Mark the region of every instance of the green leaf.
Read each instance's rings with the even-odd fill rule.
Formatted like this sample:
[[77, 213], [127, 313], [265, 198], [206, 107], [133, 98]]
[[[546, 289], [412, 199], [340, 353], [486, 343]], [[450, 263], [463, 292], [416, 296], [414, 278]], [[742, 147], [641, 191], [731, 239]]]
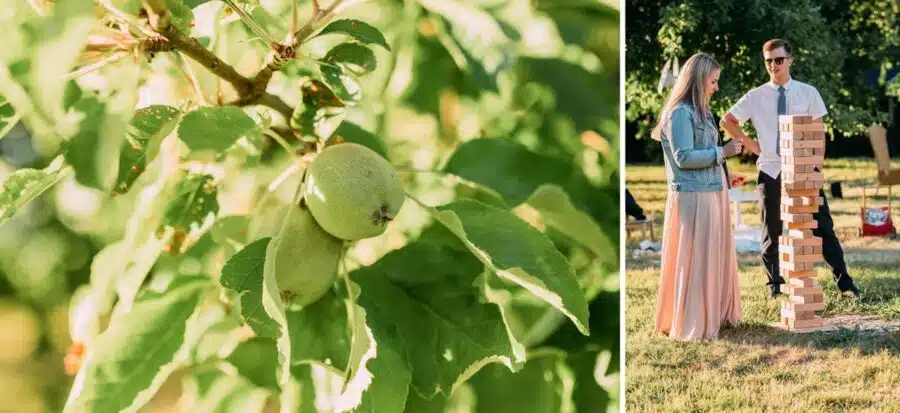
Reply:
[[388, 254], [373, 265], [355, 270], [349, 275], [362, 289], [357, 302], [367, 311], [367, 324], [374, 332], [390, 332], [387, 323], [394, 326], [401, 342], [405, 344], [408, 362], [412, 372], [412, 384], [418, 392], [428, 398], [440, 392], [448, 393], [487, 363], [500, 361], [512, 370], [523, 357], [507, 333], [499, 308], [495, 304], [483, 302], [474, 286], [482, 265], [467, 252], [454, 250], [433, 243], [415, 242]]
[[429, 400], [424, 398], [419, 395], [412, 389], [410, 389], [404, 413], [445, 413], [446, 409], [447, 399], [440, 395], [437, 395]]
[[248, 379], [256, 386], [278, 391], [279, 387], [276, 375], [278, 367], [278, 354], [275, 341], [271, 338], [261, 337], [255, 337], [239, 344], [226, 360], [236, 367], [240, 375]]
[[616, 248], [597, 223], [591, 217], [574, 207], [569, 197], [562, 188], [556, 185], [542, 185], [525, 201], [526, 205], [536, 210], [540, 215], [541, 222], [546, 225], [555, 229], [590, 249], [595, 254], [599, 257], [605, 258], [608, 262], [618, 263], [618, 256]]
[[194, 311], [202, 295], [210, 291], [211, 285], [207, 277], [194, 277], [180, 276], [166, 292], [146, 292], [136, 300], [130, 312], [120, 314], [112, 319], [108, 328], [93, 343], [75, 380], [73, 391], [63, 412], [107, 412], [136, 411], [153, 396], [144, 390], [154, 385], [160, 385], [171, 372], [176, 354], [184, 342], [186, 325], [188, 319]]
[[208, 149], [222, 152], [230, 147], [241, 137], [246, 135], [257, 127], [253, 119], [238, 107], [230, 106], [218, 106], [214, 107], [202, 107], [185, 115], [178, 127], [178, 136], [191, 150], [201, 150]]
[[[500, 72], [511, 67], [515, 50], [515, 45], [496, 19], [489, 13], [467, 2], [452, 0], [419, 0], [427, 10], [440, 16], [437, 38], [447, 50], [459, 68], [468, 73], [481, 88], [498, 92], [497, 77]], [[450, 26], [448, 30], [443, 26]]]
[[9, 102], [0, 94], [0, 140], [4, 137], [15, 127], [19, 120], [19, 116]]
[[223, 286], [240, 294], [240, 301], [241, 317], [253, 330], [257, 336], [273, 338], [278, 337], [280, 330], [275, 321], [269, 317], [263, 307], [262, 301], [263, 275], [266, 248], [271, 238], [267, 237], [258, 240], [248, 245], [229, 259], [223, 268], [220, 281]]
[[320, 69], [324, 81], [338, 98], [346, 104], [352, 106], [358, 103], [361, 97], [361, 87], [358, 80], [352, 74], [346, 73], [338, 67], [322, 65]]
[[315, 361], [330, 365], [339, 370], [346, 370], [350, 352], [350, 334], [345, 303], [335, 292], [330, 291], [317, 301], [300, 311], [287, 311], [286, 315], [290, 333], [292, 362]]
[[251, 413], [262, 413], [272, 393], [264, 389], [253, 385], [251, 381], [239, 376], [226, 373], [223, 369], [216, 367], [207, 367], [187, 378], [185, 385], [185, 392], [183, 402], [184, 411], [218, 413], [242, 412]]
[[180, 117], [180, 111], [170, 106], [160, 105], [154, 105], [137, 110], [130, 123], [120, 153], [118, 174], [113, 192], [119, 194], [126, 193], [151, 161], [155, 158], [162, 140], [171, 133]]
[[371, 380], [368, 386], [362, 394], [360, 403], [354, 411], [360, 413], [403, 413], [406, 404], [412, 378], [404, 343], [396, 328], [388, 322], [377, 322], [369, 318], [369, 323], [372, 335], [371, 350], [375, 350], [374, 358], [365, 362], [366, 370], [359, 372], [350, 382], [351, 387], [358, 382], [362, 383]]
[[314, 366], [307, 364], [299, 364], [291, 367], [291, 377], [289, 381], [281, 395], [281, 412], [304, 413], [321, 413], [316, 407], [317, 391], [313, 376], [313, 372]]
[[84, 43], [94, 25], [93, 6], [91, 2], [67, 1], [56, 4], [51, 17], [42, 19], [40, 35], [32, 45], [31, 69], [28, 81], [35, 100], [42, 112], [47, 113], [58, 119], [62, 114], [63, 95], [68, 80], [67, 76], [82, 49]]
[[65, 143], [65, 156], [68, 163], [72, 165], [75, 171], [75, 178], [80, 184], [107, 192], [112, 190], [116, 175], [117, 160], [122, 149], [123, 133], [115, 116], [107, 113], [107, 104], [92, 96], [83, 98], [73, 106], [74, 110], [80, 113], [83, 118], [79, 126], [77, 134]]
[[246, 244], [247, 235], [249, 230], [249, 220], [247, 216], [232, 215], [218, 218], [210, 230], [210, 234], [215, 242], [225, 250], [225, 258], [230, 259], [235, 253], [243, 248]]
[[568, 195], [573, 206], [586, 212], [600, 224], [606, 234], [617, 236], [619, 229], [619, 206], [617, 185], [606, 188], [598, 188], [592, 185], [576, 165], [568, 160], [532, 152], [520, 144], [508, 139], [474, 139], [463, 144], [453, 153], [444, 168], [445, 171], [492, 188], [501, 194], [504, 199], [512, 205], [518, 205], [526, 201], [542, 184], [553, 184], [563, 188]]
[[19, 169], [7, 176], [3, 183], [0, 193], [0, 226], [6, 223], [18, 210], [53, 186], [64, 177], [64, 163], [62, 157], [57, 157], [50, 165], [43, 169]]
[[316, 37], [334, 33], [344, 34], [349, 36], [364, 44], [375, 44], [383, 47], [389, 51], [391, 50], [383, 35], [379, 30], [365, 22], [359, 20], [347, 19], [334, 21], [319, 32]]
[[371, 72], [376, 69], [377, 62], [373, 51], [369, 48], [356, 43], [342, 43], [331, 49], [326, 55], [323, 60], [329, 63], [336, 64], [357, 75], [360, 75]]
[[376, 135], [351, 122], [344, 122], [337, 128], [336, 135], [345, 141], [359, 144], [371, 149], [386, 159], [389, 159], [385, 145]]
[[476, 393], [477, 413], [568, 413], [573, 412], [572, 396], [574, 380], [573, 375], [565, 362], [565, 352], [555, 352], [530, 359], [522, 370], [514, 374], [497, 366], [488, 366], [474, 376], [470, 382]]
[[187, 176], [177, 184], [174, 194], [163, 212], [163, 219], [160, 225], [161, 230], [167, 226], [174, 228], [177, 233], [187, 233], [195, 231], [211, 215], [215, 215], [219, 209], [217, 198], [217, 189], [214, 183], [214, 179], [211, 175], [201, 174], [192, 174]]
[[346, 116], [344, 104], [325, 83], [311, 78], [301, 86], [302, 102], [295, 108], [290, 120], [291, 127], [303, 137], [309, 140], [326, 142], [334, 133]]
[[589, 335], [588, 320], [588, 306], [571, 266], [548, 238], [508, 211], [471, 200], [463, 200], [436, 208], [428, 208], [430, 213], [464, 242], [471, 252], [500, 277], [527, 289], [565, 314], [584, 335]]

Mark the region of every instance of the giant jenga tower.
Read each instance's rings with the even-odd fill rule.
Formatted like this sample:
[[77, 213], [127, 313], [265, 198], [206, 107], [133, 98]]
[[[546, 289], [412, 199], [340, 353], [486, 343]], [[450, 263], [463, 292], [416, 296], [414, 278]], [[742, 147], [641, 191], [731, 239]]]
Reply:
[[811, 116], [783, 115], [779, 117], [782, 176], [781, 214], [784, 227], [783, 235], [779, 238], [780, 272], [786, 282], [784, 291], [788, 296], [788, 300], [782, 302], [781, 322], [786, 329], [793, 331], [817, 329], [823, 326], [823, 319], [814, 313], [824, 309], [822, 288], [813, 282], [816, 275], [814, 264], [822, 260], [822, 238], [813, 236], [812, 230], [818, 226], [812, 215], [823, 203], [823, 198], [818, 195], [824, 183], [823, 169], [825, 146], [824, 126], [821, 119], [813, 120]]

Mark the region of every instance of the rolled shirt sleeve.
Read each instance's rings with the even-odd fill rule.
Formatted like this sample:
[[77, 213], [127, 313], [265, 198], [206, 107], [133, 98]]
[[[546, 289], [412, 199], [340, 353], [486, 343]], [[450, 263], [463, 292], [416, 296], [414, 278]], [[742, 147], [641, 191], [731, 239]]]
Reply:
[[728, 111], [738, 119], [739, 123], [742, 123], [753, 117], [753, 105], [751, 100], [751, 96], [750, 91], [741, 97]]
[[683, 106], [673, 112], [670, 119], [671, 129], [669, 138], [672, 146], [675, 164], [680, 168], [685, 169], [701, 169], [721, 164], [724, 160], [724, 154], [722, 148], [717, 146], [699, 149], [694, 147], [695, 138], [692, 118], [693, 116], [692, 111], [689, 107]]
[[816, 88], [812, 87], [811, 88], [809, 99], [810, 103], [809, 111], [810, 115], [814, 118], [820, 118], [825, 116], [828, 112], [824, 102], [819, 92]]

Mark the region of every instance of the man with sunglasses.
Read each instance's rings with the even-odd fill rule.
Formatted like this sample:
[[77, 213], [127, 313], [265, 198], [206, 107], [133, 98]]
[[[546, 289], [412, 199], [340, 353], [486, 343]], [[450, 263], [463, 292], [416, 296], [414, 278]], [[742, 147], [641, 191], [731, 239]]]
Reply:
[[[828, 113], [818, 90], [814, 87], [791, 78], [790, 69], [793, 62], [790, 43], [781, 39], [772, 39], [763, 44], [764, 63], [770, 78], [769, 82], [747, 92], [723, 117], [720, 125], [729, 135], [742, 141], [744, 146], [757, 155], [759, 201], [763, 225], [762, 250], [762, 260], [768, 276], [767, 285], [773, 298], [781, 295], [781, 286], [785, 281], [779, 274], [779, 237], [782, 233], [782, 223], [780, 214], [781, 192], [781, 168], [778, 129], [779, 115], [804, 114], [819, 119]], [[814, 235], [822, 238], [823, 257], [832, 268], [837, 286], [845, 296], [858, 297], [859, 292], [847, 270], [842, 248], [833, 228], [833, 222], [824, 192], [819, 190], [824, 203], [813, 216], [819, 227], [813, 230]], [[750, 119], [758, 137], [757, 141], [750, 140], [741, 129], [740, 124]]]

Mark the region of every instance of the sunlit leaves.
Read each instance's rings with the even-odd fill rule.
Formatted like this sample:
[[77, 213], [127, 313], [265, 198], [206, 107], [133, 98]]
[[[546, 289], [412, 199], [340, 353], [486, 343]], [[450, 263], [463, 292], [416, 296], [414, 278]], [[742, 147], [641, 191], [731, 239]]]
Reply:
[[23, 206], [57, 183], [63, 176], [65, 165], [62, 158], [58, 158], [44, 169], [20, 169], [7, 176], [3, 182], [0, 192], [0, 225], [4, 224]]
[[180, 111], [173, 107], [162, 105], [155, 105], [137, 110], [128, 128], [120, 153], [118, 174], [114, 188], [115, 193], [126, 193], [135, 181], [146, 168], [147, 164], [153, 160], [158, 152], [160, 143], [174, 128], [180, 116]]
[[374, 52], [367, 47], [354, 43], [341, 43], [330, 50], [326, 55], [323, 60], [329, 63], [336, 64], [353, 73], [359, 75], [373, 71], [376, 67], [376, 60]]
[[131, 311], [113, 319], [108, 329], [95, 340], [81, 370], [76, 378], [76, 384], [64, 411], [70, 413], [113, 411], [131, 411], [148, 400], [150, 395], [140, 395], [153, 384], [157, 383], [171, 372], [176, 353], [184, 342], [186, 324], [202, 295], [210, 290], [211, 284], [207, 278], [183, 276], [164, 292], [147, 292], [138, 298]]
[[178, 137], [193, 150], [200, 150], [209, 149], [220, 153], [232, 146], [239, 138], [248, 134], [257, 126], [251, 117], [239, 108], [232, 106], [224, 106], [220, 107], [203, 107], [186, 114], [178, 126]]
[[327, 141], [334, 133], [345, 117], [345, 105], [326, 84], [317, 80], [309, 80], [301, 86], [302, 103], [296, 107], [290, 120], [291, 127], [302, 137], [312, 140]]
[[331, 23], [319, 32], [318, 36], [337, 33], [347, 35], [364, 44], [373, 44], [384, 47], [385, 49], [390, 50], [390, 47], [382, 34], [379, 30], [367, 23], [359, 20], [347, 19], [342, 19]]
[[263, 274], [266, 248], [271, 239], [266, 237], [249, 244], [240, 251], [233, 255], [223, 268], [220, 281], [224, 287], [228, 288], [240, 294], [240, 303], [241, 317], [253, 330], [260, 337], [276, 338], [280, 331], [278, 325], [267, 314], [263, 307], [262, 300]]
[[214, 179], [211, 175], [201, 174], [186, 174], [184, 179], [178, 182], [168, 203], [163, 212], [163, 218], [160, 228], [161, 233], [166, 227], [174, 229], [173, 239], [169, 245], [169, 252], [177, 254], [183, 252], [182, 247], [189, 245], [198, 238], [200, 234], [210, 222], [211, 218], [218, 212], [217, 189]]

